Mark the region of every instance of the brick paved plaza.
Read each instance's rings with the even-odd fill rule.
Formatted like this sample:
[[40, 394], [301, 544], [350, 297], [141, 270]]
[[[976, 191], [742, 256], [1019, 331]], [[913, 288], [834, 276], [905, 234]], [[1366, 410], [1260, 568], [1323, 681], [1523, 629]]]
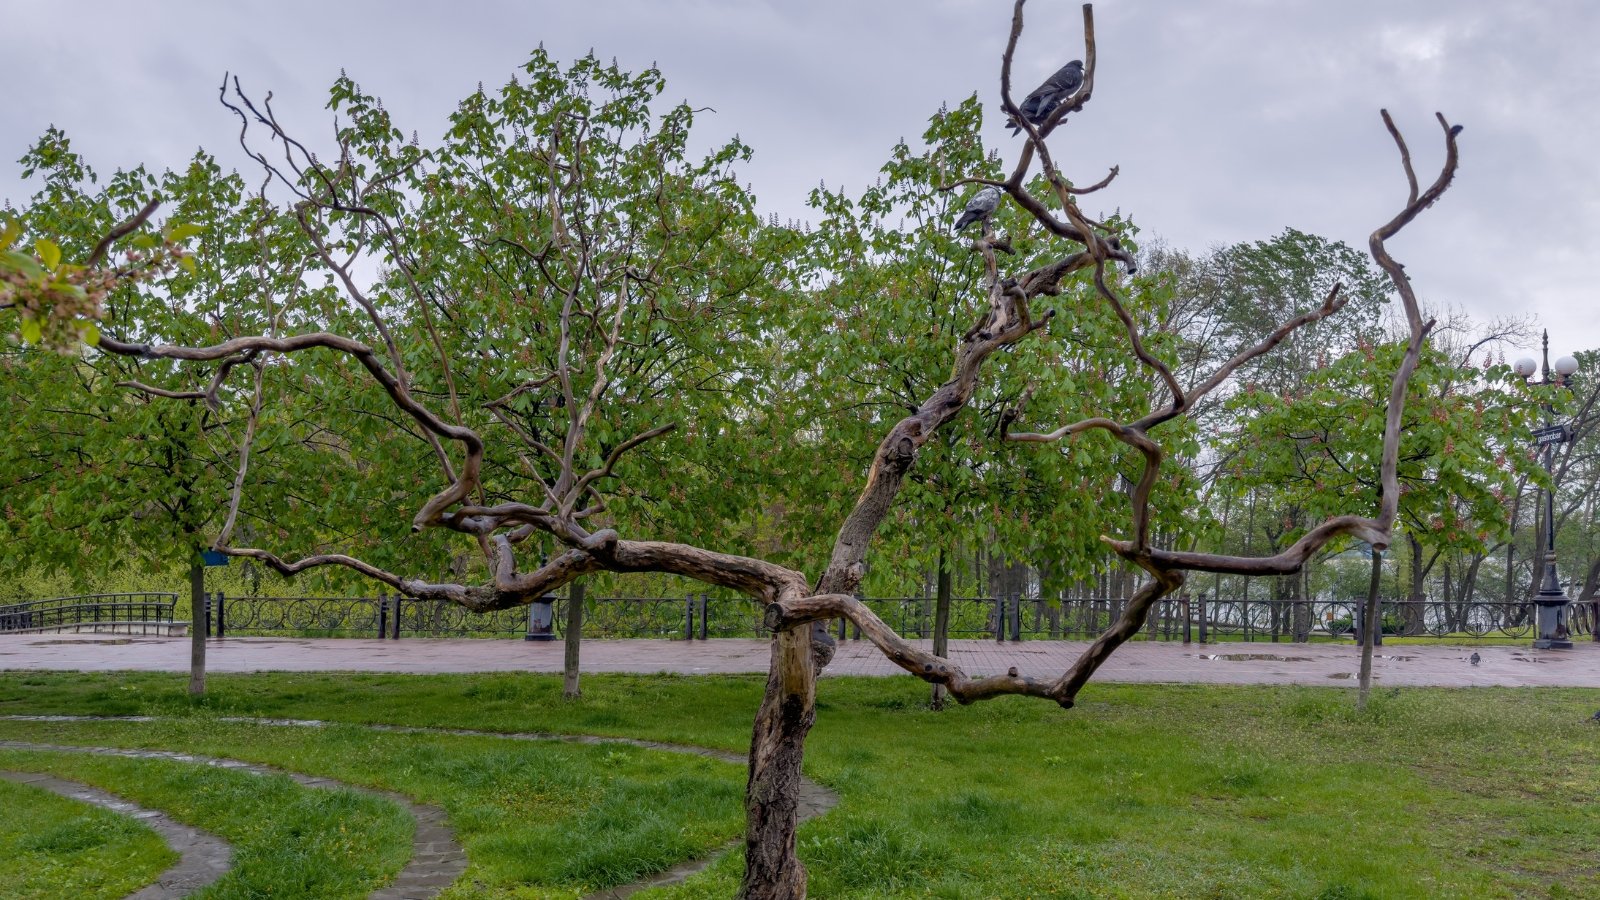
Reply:
[[[298, 671], [354, 671], [430, 673], [511, 671], [560, 672], [563, 650], [561, 643], [512, 640], [242, 638], [213, 639], [208, 649], [208, 668], [215, 672]], [[1263, 684], [1353, 685], [1360, 651], [1351, 644], [1234, 643], [1201, 645], [1133, 641], [1117, 651], [1097, 676], [1103, 681]], [[1379, 648], [1373, 667], [1379, 684], [1419, 686], [1544, 686], [1600, 687], [1600, 644], [1582, 643], [1570, 651], [1535, 651], [1522, 646], [1478, 646], [1483, 661], [1475, 668], [1467, 661], [1474, 648], [1457, 645], [1396, 645]], [[187, 671], [189, 639], [78, 634], [0, 636], [0, 670]], [[725, 639], [704, 641], [598, 640], [583, 644], [583, 670], [590, 672], [721, 674], [766, 672], [768, 645], [765, 641]], [[1087, 644], [1083, 642], [952, 640], [951, 657], [971, 674], [995, 674], [1014, 666], [1022, 673], [1046, 677], [1060, 674]], [[900, 672], [866, 641], [843, 641], [828, 675], [892, 675]]]

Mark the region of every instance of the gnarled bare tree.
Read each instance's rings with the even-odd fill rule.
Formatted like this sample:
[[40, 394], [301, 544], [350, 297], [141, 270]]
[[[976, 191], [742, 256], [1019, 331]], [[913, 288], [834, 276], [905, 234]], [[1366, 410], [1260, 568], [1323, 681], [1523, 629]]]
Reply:
[[[1022, 117], [1012, 94], [1012, 65], [1023, 29], [1023, 0], [1017, 0], [999, 79], [1003, 109], [1026, 136], [1009, 178], [957, 180], [996, 186], [1066, 249], [1053, 263], [1008, 274], [996, 253], [1007, 245], [989, 224], [974, 245], [985, 269], [986, 302], [955, 347], [951, 376], [887, 432], [876, 450], [862, 494], [839, 528], [827, 566], [818, 574], [688, 543], [646, 540], [594, 525], [606, 508], [601, 490], [626, 454], [674, 429], [671, 421], [615, 430], [607, 441], [594, 436], [608, 399], [638, 371], [619, 364], [642, 346], [631, 329], [657, 314], [653, 293], [665, 272], [697, 263], [675, 249], [695, 240], [688, 217], [665, 211], [676, 193], [705, 190], [713, 169], [661, 172], [643, 204], [592, 194], [584, 166], [550, 163], [548, 181], [515, 202], [544, 205], [538, 233], [504, 233], [471, 248], [485, 268], [511, 263], [556, 301], [540, 326], [557, 335], [555, 355], [477, 413], [462, 408], [446, 350], [433, 320], [440, 282], [413, 240], [428, 222], [410, 217], [393, 184], [421, 161], [401, 151], [373, 172], [347, 155], [326, 165], [281, 128], [269, 104], [252, 105], [236, 87], [230, 103], [247, 128], [265, 127], [281, 163], [256, 152], [262, 166], [298, 195], [297, 214], [317, 259], [370, 321], [379, 346], [327, 331], [236, 338], [209, 346], [172, 346], [102, 335], [101, 352], [218, 365], [200, 397], [211, 397], [235, 370], [257, 371], [271, 360], [315, 350], [347, 358], [365, 371], [436, 457], [443, 485], [413, 514], [412, 528], [457, 532], [477, 547], [490, 574], [482, 584], [404, 577], [349, 554], [323, 553], [289, 560], [267, 550], [229, 543], [251, 449], [247, 425], [232, 510], [215, 544], [224, 553], [258, 560], [287, 575], [322, 566], [345, 566], [414, 597], [445, 600], [481, 611], [525, 604], [590, 572], [666, 572], [737, 590], [764, 603], [766, 624], [774, 631], [769, 678], [754, 727], [747, 791], [746, 867], [741, 898], [804, 897], [807, 876], [794, 848], [803, 745], [814, 720], [817, 676], [832, 656], [822, 621], [845, 616], [898, 666], [966, 703], [1004, 695], [1036, 696], [1069, 707], [1100, 665], [1140, 628], [1153, 604], [1179, 587], [1189, 571], [1256, 574], [1291, 574], [1330, 540], [1349, 535], [1382, 549], [1390, 543], [1399, 495], [1396, 468], [1406, 387], [1432, 324], [1424, 320], [1408, 278], [1384, 244], [1445, 192], [1457, 168], [1457, 132], [1440, 116], [1446, 155], [1437, 179], [1421, 190], [1405, 143], [1386, 111], [1382, 117], [1400, 152], [1410, 191], [1398, 214], [1371, 235], [1370, 251], [1400, 292], [1410, 330], [1406, 356], [1393, 377], [1374, 515], [1332, 517], [1275, 557], [1251, 558], [1164, 550], [1152, 540], [1149, 498], [1166, 458], [1157, 429], [1187, 413], [1245, 363], [1271, 350], [1297, 328], [1337, 312], [1344, 303], [1337, 287], [1313, 309], [1286, 322], [1187, 387], [1153, 352], [1117, 293], [1112, 266], [1133, 267], [1133, 258], [1113, 230], [1084, 214], [1077, 199], [1111, 184], [1075, 187], [1060, 172], [1047, 140], [1088, 103], [1096, 86], [1096, 52], [1092, 9], [1084, 6], [1085, 68], [1081, 86], [1037, 126]], [[925, 443], [967, 407], [990, 356], [1071, 315], [1034, 308], [1082, 273], [1126, 327], [1127, 349], [1147, 370], [1165, 401], [1134, 422], [1091, 417], [1042, 433], [1008, 433], [1013, 441], [1050, 442], [1100, 430], [1141, 454], [1143, 471], [1132, 489], [1132, 520], [1125, 538], [1104, 538], [1110, 549], [1149, 574], [1119, 618], [1066, 672], [1047, 678], [1017, 672], [977, 677], [903, 639], [851, 594], [862, 578], [874, 537]], [[421, 394], [406, 354], [390, 334], [389, 311], [358, 286], [352, 259], [380, 252], [402, 290], [411, 292], [439, 357], [440, 389]], [[490, 496], [484, 485], [486, 446], [504, 441], [531, 472], [528, 497]], [[616, 123], [599, 114], [556, 126], [533, 151], [554, 160], [556, 144], [576, 148]], [[646, 166], [682, 137], [669, 127], [631, 145], [614, 144], [615, 164]], [[557, 427], [535, 432], [519, 414], [529, 399]], [[1039, 197], [1025, 187], [1036, 159], [1051, 190]], [[473, 415], [492, 421], [494, 430], [468, 424]]]

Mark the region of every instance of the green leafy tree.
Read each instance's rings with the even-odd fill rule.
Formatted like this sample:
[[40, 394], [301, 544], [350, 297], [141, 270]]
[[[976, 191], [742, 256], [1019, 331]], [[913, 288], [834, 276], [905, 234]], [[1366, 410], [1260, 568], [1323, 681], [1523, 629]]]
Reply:
[[[79, 351], [64, 342], [98, 343], [101, 318], [171, 341], [202, 341], [267, 327], [259, 298], [277, 288], [261, 284], [270, 215], [247, 197], [244, 183], [201, 154], [184, 172], [153, 176], [140, 169], [117, 173], [104, 183], [71, 149], [66, 135], [52, 129], [23, 157], [24, 173], [43, 183], [28, 207], [7, 229], [53, 235], [38, 242], [40, 263], [56, 276], [46, 292], [58, 301], [54, 306], [24, 303], [17, 307], [20, 338], [0, 355], [8, 385], [0, 400], [5, 439], [0, 442], [0, 493], [5, 499], [0, 535], [11, 549], [0, 564], [10, 578], [33, 571], [60, 572], [88, 587], [97, 573], [112, 570], [164, 575], [188, 569], [193, 614], [203, 591], [199, 556], [227, 514], [229, 489], [236, 476], [230, 442], [238, 440], [252, 401], [250, 388], [213, 390], [208, 394], [173, 390], [175, 368], [170, 363]], [[62, 258], [106, 258], [108, 243], [126, 220], [127, 256], [101, 269], [63, 263]], [[172, 197], [166, 225], [144, 227], [150, 195]], [[203, 691], [203, 630], [194, 626], [196, 646], [191, 690]], [[260, 471], [271, 470], [270, 432], [259, 455]], [[190, 238], [202, 249], [199, 257], [182, 252], [176, 243]]]
[[[1505, 365], [1465, 369], [1440, 350], [1430, 349], [1423, 353], [1411, 381], [1402, 425], [1398, 473], [1400, 521], [1410, 547], [1412, 604], [1405, 607], [1406, 628], [1413, 633], [1422, 627], [1422, 579], [1440, 555], [1453, 552], [1483, 553], [1492, 543], [1510, 537], [1506, 498], [1516, 490], [1518, 477], [1532, 475], [1531, 461], [1515, 450], [1529, 423], [1529, 410], [1512, 389]], [[1225, 437], [1225, 451], [1233, 461], [1226, 489], [1264, 491], [1280, 507], [1315, 521], [1371, 506], [1381, 492], [1379, 440], [1385, 426], [1387, 377], [1406, 350], [1393, 343], [1363, 347], [1310, 374], [1298, 392], [1277, 393], [1252, 384], [1229, 402], [1239, 427]], [[1298, 540], [1304, 530], [1288, 518], [1280, 524], [1284, 542]]]

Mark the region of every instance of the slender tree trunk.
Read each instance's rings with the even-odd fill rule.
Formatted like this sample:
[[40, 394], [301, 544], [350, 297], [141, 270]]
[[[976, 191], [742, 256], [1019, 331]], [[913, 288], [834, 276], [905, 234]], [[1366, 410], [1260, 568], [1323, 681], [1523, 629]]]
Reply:
[[1357, 706], [1358, 710], [1365, 710], [1370, 692], [1373, 649], [1382, 627], [1378, 612], [1378, 598], [1380, 589], [1382, 568], [1382, 557], [1380, 552], [1375, 549], [1371, 552], [1372, 566], [1368, 593], [1365, 601], [1362, 622], [1364, 632], [1359, 673]]
[[1423, 633], [1425, 585], [1427, 570], [1423, 557], [1423, 547], [1415, 536], [1408, 533], [1407, 538], [1411, 552], [1410, 571], [1410, 583], [1402, 617], [1402, 633], [1406, 635], [1418, 635]]
[[[951, 609], [952, 589], [952, 579], [946, 563], [945, 552], [941, 550], [939, 556], [939, 565], [937, 579], [935, 617], [933, 633], [933, 652], [936, 656], [948, 657], [949, 618]], [[935, 684], [932, 688], [931, 707], [936, 710], [943, 709], [945, 690], [943, 685]]]
[[575, 699], [581, 696], [580, 679], [580, 648], [585, 591], [584, 581], [578, 580], [570, 583], [564, 637], [564, 679], [563, 696], [568, 699]]
[[745, 870], [738, 896], [740, 900], [799, 900], [806, 896], [807, 874], [795, 852], [797, 817], [805, 738], [814, 721], [816, 673], [812, 657], [810, 627], [799, 627], [780, 632], [773, 637], [771, 666], [765, 694], [754, 725], [745, 804], [747, 821]]
[[205, 693], [206, 667], [206, 598], [204, 588], [204, 568], [197, 551], [190, 568], [191, 612], [191, 650], [189, 692], [190, 696], [201, 696]]

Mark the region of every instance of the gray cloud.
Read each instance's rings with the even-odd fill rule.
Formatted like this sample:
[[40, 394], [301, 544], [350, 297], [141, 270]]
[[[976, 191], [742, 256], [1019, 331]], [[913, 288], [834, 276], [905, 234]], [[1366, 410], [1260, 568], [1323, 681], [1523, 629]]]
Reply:
[[[1218, 1], [1108, 0], [1097, 7], [1100, 65], [1095, 101], [1059, 135], [1057, 152], [1075, 178], [1092, 180], [1119, 164], [1123, 174], [1099, 201], [1129, 213], [1147, 230], [1190, 249], [1266, 237], [1289, 225], [1361, 245], [1404, 197], [1404, 180], [1376, 110], [1387, 106], [1408, 133], [1420, 170], [1430, 173], [1440, 154], [1434, 109], [1465, 125], [1462, 174], [1446, 200], [1395, 243], [1425, 299], [1485, 318], [1524, 311], [1539, 314], [1558, 349], [1600, 347], [1600, 317], [1589, 271], [1600, 258], [1600, 55], [1600, 6], [1576, 0], [1509, 5], [1479, 0]], [[894, 140], [920, 133], [930, 112], [975, 92], [992, 108], [1009, 8], [975, 0], [767, 3], [726, 0], [595, 0], [586, 4], [471, 0], [455, 3], [170, 2], [133, 8], [66, 0], [11, 6], [0, 54], [23, 79], [0, 111], [0, 154], [14, 161], [51, 122], [64, 128], [96, 168], [178, 166], [200, 145], [240, 167], [235, 124], [213, 99], [223, 71], [234, 71], [255, 91], [273, 90], [279, 113], [304, 134], [326, 134], [325, 90], [342, 67], [386, 101], [403, 128], [436, 137], [455, 102], [477, 86], [503, 81], [540, 41], [562, 59], [594, 50], [636, 69], [656, 61], [668, 77], [668, 94], [718, 111], [702, 120], [706, 141], [738, 132], [757, 152], [747, 172], [765, 211], [802, 219], [806, 194], [819, 180], [858, 188], [871, 180]], [[1034, 1], [1015, 77], [1023, 92], [1081, 50], [1079, 5]], [[10, 164], [0, 168], [0, 195], [20, 202], [30, 190]], [[991, 114], [988, 139], [1002, 148], [1016, 147]]]

